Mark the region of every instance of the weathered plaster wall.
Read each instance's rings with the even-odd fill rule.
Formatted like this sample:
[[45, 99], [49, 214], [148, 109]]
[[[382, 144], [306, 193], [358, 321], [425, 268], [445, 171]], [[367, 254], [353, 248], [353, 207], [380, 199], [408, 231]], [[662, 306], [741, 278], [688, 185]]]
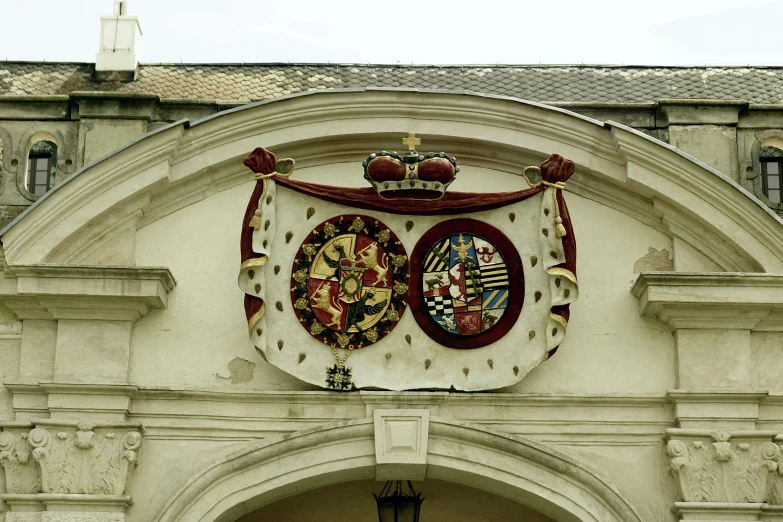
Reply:
[[79, 126], [79, 158], [81, 166], [87, 164], [101, 157], [135, 139], [148, 131], [148, 123], [144, 120], [87, 119], [81, 119]]
[[568, 335], [559, 350], [570, 355], [561, 357], [557, 354], [531, 372], [527, 378], [511, 389], [516, 392], [553, 393], [661, 393], [673, 386], [674, 362], [672, 335], [658, 321], [640, 318], [635, 300], [628, 290], [635, 278], [634, 267], [637, 260], [648, 254], [648, 248], [671, 249], [671, 241], [662, 234], [625, 215], [586, 199], [567, 194], [567, 199], [577, 241], [580, 299], [572, 307]]
[[783, 359], [783, 332], [752, 332], [750, 342], [751, 343], [753, 388], [757, 390], [767, 390], [772, 394], [783, 394]]
[[[136, 265], [168, 266], [179, 282], [169, 298], [169, 309], [163, 313], [154, 312], [137, 325], [132, 339], [130, 381], [143, 385], [159, 386], [171, 384], [216, 387], [250, 387], [254, 389], [313, 389], [263, 361], [247, 338], [247, 326], [242, 306], [243, 295], [236, 282], [239, 263], [238, 237], [247, 199], [253, 182], [222, 192], [176, 212], [138, 231], [136, 241]], [[237, 357], [256, 364], [253, 380], [235, 384], [220, 377], [229, 375], [228, 364]]]
[[736, 128], [732, 127], [715, 125], [673, 125], [668, 128], [669, 143], [727, 175], [735, 181], [739, 181], [738, 172], [737, 145], [737, 135]]

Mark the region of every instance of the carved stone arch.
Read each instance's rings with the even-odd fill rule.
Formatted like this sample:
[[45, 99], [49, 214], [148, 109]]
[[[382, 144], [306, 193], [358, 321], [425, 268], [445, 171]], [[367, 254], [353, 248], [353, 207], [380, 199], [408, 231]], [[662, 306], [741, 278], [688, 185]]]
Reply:
[[756, 197], [768, 206], [778, 212], [783, 211], [783, 203], [776, 203], [768, 199], [763, 192], [761, 176], [761, 167], [760, 163], [761, 149], [768, 146], [774, 147], [783, 150], [783, 132], [775, 129], [755, 133], [753, 143], [751, 149], [751, 159], [750, 172], [746, 169], [744, 173], [746, 186]]
[[[264, 440], [226, 454], [202, 468], [196, 476], [188, 477], [187, 482], [161, 493], [162, 501], [142, 518], [156, 522], [230, 522], [275, 500], [316, 488], [348, 481], [374, 478], [376, 461], [373, 419], [364, 419], [300, 432], [273, 440]], [[639, 522], [651, 520], [621, 488], [586, 464], [554, 448], [519, 437], [480, 427], [431, 418], [429, 425], [427, 477], [466, 485], [505, 497], [528, 506], [560, 522]]]
[[[31, 201], [36, 201], [42, 196], [33, 194], [27, 190], [27, 181], [28, 165], [30, 149], [37, 143], [43, 141], [48, 141], [54, 143], [58, 152], [61, 153], [61, 148], [65, 142], [64, 136], [57, 130], [41, 130], [37, 128], [31, 128], [22, 135], [18, 145], [20, 152], [22, 152], [16, 172], [16, 181], [19, 192], [26, 198]], [[55, 164], [56, 171], [59, 172], [59, 164]]]
[[676, 149], [628, 127], [610, 122], [604, 123], [560, 109], [509, 98], [463, 93], [368, 89], [309, 93], [253, 104], [194, 122], [179, 122], [150, 133], [72, 175], [36, 203], [2, 233], [6, 256], [13, 263], [81, 263], [122, 231], [143, 226], [218, 191], [249, 182], [240, 160], [252, 149], [262, 144], [280, 156], [294, 157], [302, 167], [360, 160], [379, 143], [388, 144], [413, 127], [436, 149], [459, 151], [461, 165], [482, 167], [518, 175], [524, 167], [541, 161], [554, 151], [563, 154], [578, 164], [568, 190], [631, 216], [674, 239], [679, 238], [715, 262], [722, 270], [783, 273], [783, 222], [770, 209], [724, 175]]

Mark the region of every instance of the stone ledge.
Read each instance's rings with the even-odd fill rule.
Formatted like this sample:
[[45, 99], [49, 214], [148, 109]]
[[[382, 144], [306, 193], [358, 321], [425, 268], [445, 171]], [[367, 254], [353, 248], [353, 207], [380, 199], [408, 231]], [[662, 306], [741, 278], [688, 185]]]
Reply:
[[122, 512], [133, 503], [129, 495], [108, 495], [86, 494], [50, 494], [42, 493], [37, 495], [38, 499], [44, 503], [49, 511], [90, 511], [113, 512]]
[[156, 267], [62, 266], [41, 264], [37, 265], [12, 265], [5, 268], [5, 278], [13, 289], [0, 294], [0, 300], [21, 319], [71, 319], [136, 320], [149, 314], [152, 309], [166, 309], [169, 292], [176, 286], [176, 281], [167, 267]]
[[667, 116], [669, 125], [727, 125], [732, 126], [737, 125], [740, 112], [748, 107], [749, 103], [743, 100], [707, 99], [663, 99], [658, 101], [658, 106]]
[[43, 511], [66, 512], [113, 513], [124, 513], [127, 508], [133, 504], [129, 495], [62, 494], [49, 494], [45, 493], [33, 494], [15, 494], [5, 493], [0, 495], [0, 500], [4, 501], [9, 507], [11, 512], [39, 512]]
[[[783, 310], [783, 276], [772, 274], [748, 273], [704, 273], [646, 272], [639, 275], [630, 292], [639, 299], [641, 317], [656, 317], [673, 331], [679, 328], [704, 329], [732, 329], [755, 330], [771, 313]], [[764, 331], [783, 331], [783, 324], [777, 326], [765, 324]]]
[[736, 522], [753, 521], [758, 521], [763, 509], [764, 504], [760, 503], [733, 503], [711, 502], [675, 502], [672, 512], [679, 516], [682, 521]]
[[61, 120], [68, 119], [70, 111], [69, 99], [68, 95], [34, 96], [4, 95], [0, 97], [0, 119], [7, 120]]
[[681, 428], [688, 429], [702, 429], [720, 427], [734, 430], [755, 429], [759, 416], [760, 402], [767, 398], [768, 393], [763, 391], [750, 391], [746, 392], [717, 389], [713, 390], [705, 389], [694, 391], [675, 389], [668, 392], [667, 397], [674, 405], [674, 418]]
[[762, 509], [762, 515], [760, 520], [766, 522], [783, 522], [783, 506], [779, 505], [764, 505]]

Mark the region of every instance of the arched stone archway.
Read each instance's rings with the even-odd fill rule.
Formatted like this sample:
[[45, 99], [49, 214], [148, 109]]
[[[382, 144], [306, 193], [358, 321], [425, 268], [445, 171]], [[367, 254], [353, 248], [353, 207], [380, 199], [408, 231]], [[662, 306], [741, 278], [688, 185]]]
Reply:
[[[308, 167], [356, 160], [388, 139], [414, 127], [433, 147], [460, 151], [461, 164], [518, 174], [524, 166], [538, 163], [555, 150], [577, 163], [577, 171], [569, 183], [569, 190], [631, 216], [705, 255], [722, 271], [783, 273], [783, 240], [779, 235], [780, 218], [725, 176], [676, 149], [613, 121], [604, 123], [557, 108], [510, 98], [461, 93], [369, 89], [310, 93], [252, 104], [194, 122], [182, 121], [150, 133], [77, 172], [39, 200], [2, 232], [5, 254], [10, 263], [102, 263], [93, 256], [123, 231], [137, 229], [210, 195], [247, 181], [240, 159], [260, 144], [280, 155], [294, 157], [299, 167]], [[133, 258], [117, 264], [133, 264]]]
[[[263, 441], [224, 455], [203, 467], [200, 473], [164, 494], [164, 499], [146, 518], [156, 522], [232, 522], [270, 502], [316, 488], [347, 481], [374, 478], [376, 470], [375, 430], [372, 418], [303, 431], [272, 441]], [[577, 459], [549, 446], [516, 436], [480, 427], [433, 418], [429, 423], [426, 477], [465, 485], [514, 500], [560, 522], [640, 522], [651, 519], [643, 515], [634, 501], [609, 479]]]

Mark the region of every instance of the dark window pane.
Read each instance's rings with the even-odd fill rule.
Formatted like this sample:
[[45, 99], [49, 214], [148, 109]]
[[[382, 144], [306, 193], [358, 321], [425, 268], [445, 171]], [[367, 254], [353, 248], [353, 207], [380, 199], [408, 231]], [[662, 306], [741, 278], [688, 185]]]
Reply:
[[35, 193], [36, 173], [36, 166], [34, 158], [30, 158], [28, 162], [27, 185], [26, 187], [29, 192]]
[[41, 195], [48, 191], [51, 187], [50, 179], [52, 168], [56, 164], [57, 145], [53, 142], [44, 140], [34, 143], [29, 150], [28, 163], [27, 190], [32, 193], [37, 195]]

